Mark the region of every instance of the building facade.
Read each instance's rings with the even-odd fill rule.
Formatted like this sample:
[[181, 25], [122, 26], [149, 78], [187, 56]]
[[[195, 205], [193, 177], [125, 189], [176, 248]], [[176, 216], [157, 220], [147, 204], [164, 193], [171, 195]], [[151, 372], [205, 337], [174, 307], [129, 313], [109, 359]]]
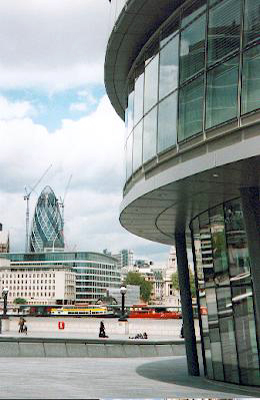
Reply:
[[38, 199], [36, 206], [32, 223], [30, 238], [30, 251], [38, 253], [46, 251], [54, 251], [64, 249], [64, 245], [63, 222], [58, 200], [55, 195], [52, 189], [48, 186], [46, 186], [41, 193]]
[[204, 367], [205, 375], [212, 379], [240, 384], [260, 386], [259, 359], [260, 327], [260, 197], [260, 131], [259, 127], [260, 79], [260, 0], [146, 0], [111, 0], [111, 32], [108, 40], [105, 63], [105, 82], [108, 95], [113, 106], [126, 125], [125, 146], [126, 168], [120, 216], [120, 223], [132, 233], [155, 242], [175, 245], [180, 283], [186, 349], [189, 373], [199, 375], [189, 282], [187, 247], [192, 248], [197, 285]]
[[70, 269], [59, 266], [59, 267], [46, 264], [44, 265], [31, 262], [30, 263], [12, 262], [6, 259], [0, 259], [0, 294], [4, 288], [8, 288], [8, 303], [13, 303], [18, 298], [26, 300], [27, 304], [35, 305], [75, 304], [76, 291], [75, 272]]
[[3, 226], [1, 222], [0, 225], [0, 253], [4, 253], [9, 252], [10, 248], [9, 233], [3, 230]]
[[[70, 274], [75, 274], [75, 282], [74, 299], [76, 304], [84, 303], [95, 304], [101, 298], [106, 296], [107, 289], [120, 287], [120, 274], [118, 269], [116, 260], [112, 257], [103, 254], [90, 252], [47, 252], [43, 253], [18, 253], [0, 254], [0, 260], [5, 259], [10, 260], [11, 273], [5, 277], [5, 282], [10, 283], [11, 276], [13, 273], [12, 284], [16, 288], [9, 291], [18, 297], [24, 297], [25, 285], [20, 284], [17, 290], [18, 282], [14, 285], [13, 280], [18, 281], [18, 273], [20, 279], [26, 280], [27, 291], [34, 294], [30, 297], [38, 297], [38, 294], [43, 301], [45, 297], [45, 292], [47, 297], [52, 297], [52, 289], [50, 292], [51, 296], [49, 296], [49, 286], [52, 286], [52, 282], [45, 284], [45, 280], [53, 279], [46, 276], [50, 273], [58, 276], [60, 270], [62, 273], [59, 277], [61, 282], [64, 276], [64, 280], [69, 282], [73, 280], [69, 278]], [[29, 283], [31, 279], [36, 280], [35, 285]], [[19, 270], [24, 271], [22, 275], [27, 274], [26, 278], [19, 273]]]

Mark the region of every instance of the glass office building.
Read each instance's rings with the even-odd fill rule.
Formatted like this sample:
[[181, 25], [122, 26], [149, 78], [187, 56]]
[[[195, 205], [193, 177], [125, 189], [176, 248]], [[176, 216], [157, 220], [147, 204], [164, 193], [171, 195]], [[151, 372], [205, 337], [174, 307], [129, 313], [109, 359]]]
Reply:
[[30, 251], [38, 253], [45, 251], [53, 251], [55, 248], [60, 250], [64, 248], [63, 223], [58, 200], [50, 186], [46, 186], [41, 193], [38, 199], [36, 206], [32, 223], [30, 238]]
[[176, 245], [181, 292], [188, 364], [192, 367], [196, 358], [195, 342], [190, 314], [189, 285], [187, 275], [187, 247], [192, 248], [195, 270], [205, 376], [212, 379], [246, 385], [260, 386], [259, 352], [260, 338], [260, 133], [260, 0], [150, 0], [146, 2], [111, 0], [111, 28], [107, 46], [105, 65], [105, 84], [110, 101], [118, 114], [125, 122], [125, 181], [119, 221], [129, 231], [141, 237], [161, 243]]
[[120, 273], [116, 259], [110, 256], [99, 253], [91, 252], [62, 252], [27, 253], [4, 253], [0, 254], [0, 258], [10, 259], [11, 264], [10, 269], [15, 271], [24, 270], [28, 268], [31, 272], [32, 268], [36, 271], [53, 270], [53, 271], [62, 269], [74, 272], [76, 281], [76, 297], [75, 304], [86, 303], [95, 304], [101, 298], [107, 296], [107, 290], [110, 288], [120, 288]]

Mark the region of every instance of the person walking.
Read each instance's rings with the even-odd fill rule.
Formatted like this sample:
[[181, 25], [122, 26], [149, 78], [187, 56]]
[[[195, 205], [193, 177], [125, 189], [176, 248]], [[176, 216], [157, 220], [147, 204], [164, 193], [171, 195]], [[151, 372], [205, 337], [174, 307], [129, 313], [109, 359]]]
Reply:
[[25, 319], [21, 316], [18, 322], [19, 327], [19, 331], [17, 332], [22, 333], [24, 330]]
[[103, 321], [101, 321], [99, 331], [99, 337], [104, 338], [108, 338], [108, 336], [106, 336], [105, 329], [105, 327]]

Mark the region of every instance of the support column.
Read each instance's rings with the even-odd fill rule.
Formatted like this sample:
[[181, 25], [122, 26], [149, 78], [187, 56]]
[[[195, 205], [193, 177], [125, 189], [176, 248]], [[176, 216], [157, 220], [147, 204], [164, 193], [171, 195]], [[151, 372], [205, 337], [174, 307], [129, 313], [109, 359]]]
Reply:
[[252, 282], [253, 280], [254, 297], [256, 317], [256, 323], [258, 339], [260, 339], [260, 195], [258, 187], [253, 187], [249, 188], [240, 188], [243, 214], [245, 225], [248, 243], [248, 247], [250, 259]]
[[187, 361], [188, 371], [189, 375], [200, 376], [196, 343], [196, 339], [194, 326], [191, 294], [190, 290], [189, 273], [187, 253], [186, 246], [186, 241], [185, 232], [179, 232], [175, 234], [176, 249], [177, 263], [179, 282], [181, 301], [183, 322], [184, 326], [184, 332], [185, 342]]

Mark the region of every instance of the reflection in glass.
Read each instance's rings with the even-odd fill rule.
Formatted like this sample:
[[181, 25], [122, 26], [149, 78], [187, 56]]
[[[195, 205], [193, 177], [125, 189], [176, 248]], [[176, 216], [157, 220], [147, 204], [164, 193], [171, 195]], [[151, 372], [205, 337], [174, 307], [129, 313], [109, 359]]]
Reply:
[[203, 76], [186, 85], [180, 89], [179, 102], [179, 119], [178, 140], [179, 142], [193, 135], [202, 131], [203, 109], [203, 101], [204, 83]]
[[156, 146], [157, 124], [157, 107], [156, 107], [148, 113], [144, 119], [144, 123], [143, 142], [143, 162], [147, 161], [156, 155]]
[[133, 134], [131, 133], [126, 142], [126, 179], [128, 179], [132, 174], [132, 154], [133, 138]]
[[242, 113], [246, 113], [260, 108], [260, 44], [259, 46], [254, 47], [247, 51], [243, 55], [243, 64], [242, 87]]
[[143, 73], [136, 79], [135, 84], [134, 104], [134, 125], [142, 118], [143, 114], [143, 106], [144, 86], [144, 73]]
[[206, 0], [199, 0], [192, 2], [192, 4], [185, 7], [182, 13], [182, 17], [181, 26], [184, 27], [197, 17], [203, 12], [206, 10]]
[[192, 24], [182, 31], [181, 35], [180, 54], [180, 79], [181, 83], [192, 76], [200, 71], [204, 68], [205, 37], [205, 24], [206, 18], [204, 13], [203, 15], [193, 22]]
[[258, 0], [245, 0], [244, 26], [244, 46], [248, 44], [248, 43], [252, 41], [260, 38], [260, 1]]
[[133, 116], [134, 109], [133, 111], [134, 105], [134, 92], [133, 90], [130, 94], [129, 92], [128, 101], [127, 119], [127, 132], [129, 135], [131, 131], [132, 131], [134, 123], [134, 118], [133, 120], [134, 114]]
[[144, 107], [144, 111], [145, 113], [152, 108], [152, 107], [157, 101], [158, 79], [158, 63], [159, 57], [158, 55], [153, 58], [153, 60], [146, 66], [145, 71], [145, 78]]
[[160, 37], [160, 47], [162, 48], [176, 33], [179, 29], [180, 18], [179, 14], [170, 24], [162, 28], [161, 34]]
[[164, 100], [159, 104], [158, 115], [158, 152], [163, 151], [172, 146], [176, 144], [177, 128], [177, 91]]
[[133, 172], [134, 172], [141, 166], [142, 162], [142, 134], [143, 120], [141, 120], [139, 124], [135, 127], [134, 131], [133, 148]]
[[206, 114], [206, 128], [212, 127], [233, 118], [237, 117], [237, 96], [238, 74], [238, 58], [236, 58], [229, 60], [208, 72], [207, 87]]
[[160, 61], [159, 84], [159, 99], [161, 99], [178, 87], [178, 62], [179, 56], [178, 52], [179, 42], [179, 36], [177, 35], [161, 50], [160, 55]]
[[239, 49], [240, 45], [240, 16], [241, 4], [240, 0], [228, 0], [218, 3], [217, 5], [209, 10], [208, 44], [208, 63], [211, 64], [219, 60], [234, 50]]

